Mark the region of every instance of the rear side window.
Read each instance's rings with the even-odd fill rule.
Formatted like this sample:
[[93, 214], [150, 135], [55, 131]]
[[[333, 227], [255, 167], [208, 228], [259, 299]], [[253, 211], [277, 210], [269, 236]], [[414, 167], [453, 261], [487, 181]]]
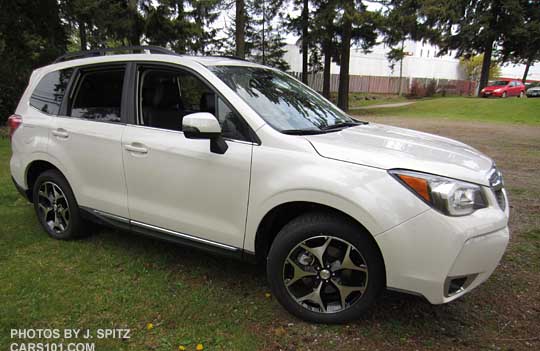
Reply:
[[30, 99], [30, 105], [43, 112], [52, 115], [58, 115], [67, 86], [73, 72], [73, 69], [65, 69], [65, 70], [50, 72], [43, 77], [33, 92]]
[[120, 122], [122, 91], [124, 76], [124, 69], [112, 69], [106, 70], [83, 72], [79, 78], [71, 104], [71, 107], [68, 116], [104, 122]]

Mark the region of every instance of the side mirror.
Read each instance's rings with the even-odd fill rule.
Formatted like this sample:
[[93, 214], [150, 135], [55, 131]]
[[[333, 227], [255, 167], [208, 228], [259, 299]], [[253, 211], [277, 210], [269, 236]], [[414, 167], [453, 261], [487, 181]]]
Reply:
[[200, 113], [195, 113], [184, 116], [182, 120], [182, 130], [186, 138], [191, 139], [210, 139], [210, 150], [215, 153], [224, 154], [228, 147], [225, 141], [221, 135], [222, 131], [219, 123], [215, 116], [207, 112], [198, 112]]

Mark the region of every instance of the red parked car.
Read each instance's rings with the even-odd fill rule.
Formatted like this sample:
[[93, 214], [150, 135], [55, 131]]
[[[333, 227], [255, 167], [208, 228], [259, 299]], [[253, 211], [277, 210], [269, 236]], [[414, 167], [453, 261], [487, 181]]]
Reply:
[[505, 98], [507, 97], [514, 96], [522, 97], [525, 95], [526, 87], [521, 81], [517, 80], [501, 80], [497, 81], [491, 82], [488, 86], [481, 90], [480, 95], [483, 97], [488, 97], [493, 96]]

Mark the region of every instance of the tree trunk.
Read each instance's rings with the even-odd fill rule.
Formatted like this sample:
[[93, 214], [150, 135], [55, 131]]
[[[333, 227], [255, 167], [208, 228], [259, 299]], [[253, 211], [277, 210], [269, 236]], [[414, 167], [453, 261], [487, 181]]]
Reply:
[[87, 43], [86, 26], [84, 22], [80, 20], [78, 22], [79, 35], [81, 51], [86, 51], [87, 49]]
[[352, 21], [350, 15], [354, 9], [353, 3], [349, 0], [345, 5], [345, 11], [343, 25], [343, 34], [341, 46], [339, 82], [338, 95], [338, 107], [345, 111], [348, 111], [349, 77], [350, 49], [352, 33]]
[[262, 49], [262, 63], [263, 65], [266, 63], [265, 60], [265, 48], [266, 44], [265, 35], [266, 14], [265, 1], [267, 0], [263, 0], [262, 5], [262, 41], [261, 45]]
[[309, 0], [303, 0], [302, 16], [302, 82], [306, 84], [308, 83], [308, 42], [309, 8]]
[[533, 60], [532, 61], [532, 57], [529, 57], [527, 60], [525, 69], [522, 80], [523, 84], [525, 84], [529, 71], [531, 65]]
[[130, 45], [135, 46], [140, 45], [140, 35], [138, 27], [138, 20], [137, 16], [138, 16], [137, 0], [128, 0], [128, 6], [129, 10], [128, 15], [130, 19], [130, 28], [128, 32]]
[[322, 93], [325, 98], [330, 99], [330, 90], [331, 68], [331, 62], [332, 56], [331, 51], [331, 44], [328, 42], [331, 40], [327, 40], [327, 42], [324, 46], [323, 51], [324, 49], [324, 57], [323, 80], [323, 89]]
[[236, 53], [237, 57], [244, 59], [245, 57], [245, 4], [244, 0], [236, 0], [236, 6], [235, 29]]
[[478, 90], [478, 94], [479, 96], [481, 90], [488, 85], [491, 62], [491, 58], [493, 49], [493, 39], [489, 39], [487, 43], [484, 51], [484, 55], [482, 65], [481, 73]]
[[402, 54], [400, 61], [399, 81], [398, 94], [398, 96], [402, 96], [402, 87], [403, 69], [404, 51], [404, 40], [402, 40], [401, 50]]

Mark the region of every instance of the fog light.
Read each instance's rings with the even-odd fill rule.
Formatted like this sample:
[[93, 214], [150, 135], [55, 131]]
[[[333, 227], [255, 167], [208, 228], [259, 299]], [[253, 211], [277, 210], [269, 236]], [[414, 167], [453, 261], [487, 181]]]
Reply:
[[463, 291], [472, 283], [477, 276], [477, 274], [473, 274], [471, 275], [455, 277], [449, 277], [446, 279], [444, 292], [446, 297], [450, 297]]

